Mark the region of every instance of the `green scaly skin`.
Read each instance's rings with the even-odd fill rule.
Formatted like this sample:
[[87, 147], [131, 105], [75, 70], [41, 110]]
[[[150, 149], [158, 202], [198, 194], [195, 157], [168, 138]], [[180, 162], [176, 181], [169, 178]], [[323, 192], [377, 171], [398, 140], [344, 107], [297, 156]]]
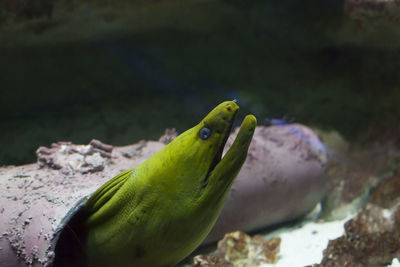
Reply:
[[[234, 101], [228, 101], [220, 104], [205, 117], [199, 124], [180, 135], [169, 144], [146, 161], [132, 169], [128, 170], [113, 178], [97, 190], [86, 203], [84, 208], [90, 215], [87, 221], [86, 263], [90, 266], [142, 266], [147, 267], [172, 266], [184, 258], [200, 245], [213, 226], [223, 206], [231, 185], [246, 158], [248, 149], [256, 126], [256, 118], [251, 115], [246, 116], [236, 139], [227, 154], [221, 159], [222, 151], [239, 107]], [[200, 139], [199, 132], [205, 126], [211, 129], [211, 135], [207, 140]]]

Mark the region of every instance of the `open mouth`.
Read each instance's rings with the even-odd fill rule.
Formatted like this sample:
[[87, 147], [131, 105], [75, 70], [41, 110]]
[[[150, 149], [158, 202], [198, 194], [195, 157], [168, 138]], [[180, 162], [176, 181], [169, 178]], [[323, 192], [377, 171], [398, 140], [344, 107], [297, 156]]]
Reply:
[[206, 176], [202, 182], [201, 184], [203, 188], [207, 186], [209, 176], [220, 161], [221, 161], [224, 148], [228, 138], [232, 130], [233, 124], [235, 120], [237, 113], [238, 110], [236, 110], [232, 116], [227, 129], [224, 136], [221, 144], [219, 149], [214, 158], [210, 166], [210, 168]]

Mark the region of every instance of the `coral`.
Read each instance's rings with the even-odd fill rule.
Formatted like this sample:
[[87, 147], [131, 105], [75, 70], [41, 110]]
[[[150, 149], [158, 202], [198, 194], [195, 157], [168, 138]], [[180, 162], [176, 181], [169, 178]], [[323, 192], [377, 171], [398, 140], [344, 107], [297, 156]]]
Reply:
[[263, 236], [259, 235], [256, 235], [252, 237], [240, 231], [230, 233], [226, 234], [222, 240], [218, 242], [218, 247], [216, 251], [206, 255], [199, 255], [195, 257], [192, 267], [218, 266], [221, 267], [236, 266], [240, 267], [253, 266], [258, 266], [267, 263], [271, 264], [277, 262], [277, 258], [280, 248], [281, 238], [272, 238], [268, 240], [264, 240]]
[[51, 148], [39, 147], [36, 152], [38, 159], [38, 165], [42, 168], [46, 166], [55, 169], [62, 169], [62, 173], [77, 172], [84, 173], [100, 171], [104, 169], [105, 161], [111, 159], [112, 146], [104, 144], [97, 140], [93, 139], [88, 145], [74, 145], [69, 142], [63, 142], [53, 143]]
[[390, 208], [394, 201], [400, 198], [400, 177], [398, 173], [396, 173], [391, 177], [387, 178], [381, 181], [374, 189], [371, 193], [370, 198], [370, 202], [383, 208]]
[[313, 266], [315, 267], [364, 266], [383, 266], [391, 263], [394, 258], [400, 257], [400, 196], [399, 175], [382, 180], [375, 188], [371, 194], [370, 203], [363, 209], [359, 212], [357, 216], [345, 223], [345, 234], [338, 238], [329, 242], [328, 247], [324, 250], [322, 262]]
[[171, 142], [176, 136], [177, 138], [178, 133], [175, 128], [170, 128], [172, 129], [166, 129], [164, 135], [161, 136], [158, 141], [162, 143], [167, 144]]

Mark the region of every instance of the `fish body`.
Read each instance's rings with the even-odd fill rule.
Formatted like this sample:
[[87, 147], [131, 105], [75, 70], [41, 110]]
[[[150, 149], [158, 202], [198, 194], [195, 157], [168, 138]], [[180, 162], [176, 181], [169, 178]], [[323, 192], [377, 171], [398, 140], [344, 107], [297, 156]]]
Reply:
[[198, 124], [180, 135], [165, 147], [143, 163], [114, 177], [96, 191], [88, 200], [82, 208], [87, 216], [85, 223], [86, 234], [85, 243], [86, 266], [173, 266], [192, 252], [205, 238], [214, 224], [222, 208], [231, 185], [246, 158], [248, 148], [256, 126], [256, 118], [251, 115], [246, 116], [234, 144], [221, 160], [222, 151], [231, 130], [232, 124], [239, 108], [235, 101], [228, 101], [220, 104], [213, 110]]

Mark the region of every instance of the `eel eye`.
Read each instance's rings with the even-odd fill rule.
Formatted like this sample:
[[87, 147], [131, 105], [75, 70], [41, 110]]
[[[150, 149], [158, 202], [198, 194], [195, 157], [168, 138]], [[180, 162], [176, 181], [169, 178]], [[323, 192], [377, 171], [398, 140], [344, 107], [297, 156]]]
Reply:
[[204, 140], [208, 139], [211, 135], [211, 129], [207, 128], [208, 127], [203, 127], [199, 132], [199, 134], [200, 138]]

